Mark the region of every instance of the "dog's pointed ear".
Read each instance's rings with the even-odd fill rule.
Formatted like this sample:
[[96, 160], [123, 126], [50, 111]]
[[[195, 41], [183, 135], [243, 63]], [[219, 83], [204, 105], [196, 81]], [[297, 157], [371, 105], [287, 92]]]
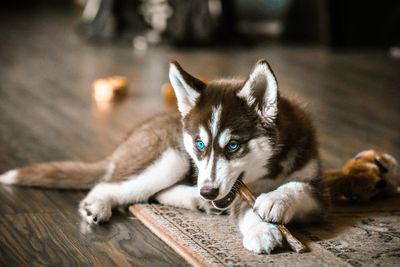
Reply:
[[278, 99], [279, 97], [277, 81], [269, 65], [266, 60], [259, 60], [254, 67], [250, 75], [242, 89], [237, 93], [238, 97], [243, 98], [247, 102], [250, 107], [254, 107], [263, 119], [268, 121], [272, 121], [276, 118], [278, 110]]
[[182, 69], [180, 65], [175, 61], [171, 61], [169, 71], [169, 78], [175, 93], [177, 100], [177, 105], [182, 117], [186, 116], [195, 105], [197, 100], [200, 96], [201, 92], [205, 86], [205, 83], [192, 76]]

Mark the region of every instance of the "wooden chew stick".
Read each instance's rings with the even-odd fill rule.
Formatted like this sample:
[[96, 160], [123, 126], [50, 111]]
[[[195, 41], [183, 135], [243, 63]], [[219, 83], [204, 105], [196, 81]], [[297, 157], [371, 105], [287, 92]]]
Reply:
[[[303, 244], [291, 234], [289, 230], [283, 225], [281, 224], [277, 224], [278, 229], [279, 229], [285, 238], [290, 247], [297, 253], [302, 253], [307, 251], [307, 247]], [[241, 196], [246, 202], [250, 207], [253, 207], [255, 202], [255, 198], [251, 191], [249, 189], [244, 183], [240, 181], [239, 193]]]

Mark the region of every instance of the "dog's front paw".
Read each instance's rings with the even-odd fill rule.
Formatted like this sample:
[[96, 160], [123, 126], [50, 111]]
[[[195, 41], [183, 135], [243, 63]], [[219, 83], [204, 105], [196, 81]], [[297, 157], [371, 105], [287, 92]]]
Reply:
[[286, 224], [290, 222], [293, 218], [295, 213], [295, 205], [293, 197], [291, 195], [284, 192], [276, 191], [272, 191], [272, 192], [261, 194], [256, 200], [254, 207], [254, 211], [257, 212], [264, 221], [278, 223]]
[[283, 240], [282, 234], [276, 226], [272, 224], [262, 222], [249, 229], [245, 234], [243, 240], [243, 244], [245, 248], [253, 252], [260, 254], [269, 254], [273, 249], [277, 247], [282, 246]]
[[87, 198], [80, 202], [79, 211], [83, 220], [84, 220], [89, 224], [97, 224], [109, 221], [110, 217], [111, 219], [112, 211], [111, 206], [105, 201], [97, 199], [91, 198]]

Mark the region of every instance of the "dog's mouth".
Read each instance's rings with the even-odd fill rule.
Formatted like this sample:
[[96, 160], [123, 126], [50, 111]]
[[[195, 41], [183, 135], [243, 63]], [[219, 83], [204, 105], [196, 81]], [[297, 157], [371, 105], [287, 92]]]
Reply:
[[236, 180], [234, 184], [229, 192], [226, 196], [221, 199], [213, 201], [211, 201], [212, 205], [216, 208], [220, 210], [224, 210], [230, 207], [231, 203], [232, 204], [236, 197], [237, 193], [239, 189], [239, 183], [238, 183], [242, 178], [244, 173], [241, 173]]

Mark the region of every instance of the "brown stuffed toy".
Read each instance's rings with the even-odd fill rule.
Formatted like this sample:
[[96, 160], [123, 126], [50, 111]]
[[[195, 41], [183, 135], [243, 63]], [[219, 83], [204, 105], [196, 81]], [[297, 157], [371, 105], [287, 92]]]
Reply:
[[373, 150], [368, 150], [359, 153], [353, 158], [346, 162], [342, 168], [338, 170], [328, 170], [324, 172], [325, 181], [330, 191], [331, 197], [333, 202], [350, 201], [367, 201], [374, 197], [387, 196], [396, 193], [400, 184], [400, 179], [397, 175], [398, 164], [394, 157], [388, 154]]

